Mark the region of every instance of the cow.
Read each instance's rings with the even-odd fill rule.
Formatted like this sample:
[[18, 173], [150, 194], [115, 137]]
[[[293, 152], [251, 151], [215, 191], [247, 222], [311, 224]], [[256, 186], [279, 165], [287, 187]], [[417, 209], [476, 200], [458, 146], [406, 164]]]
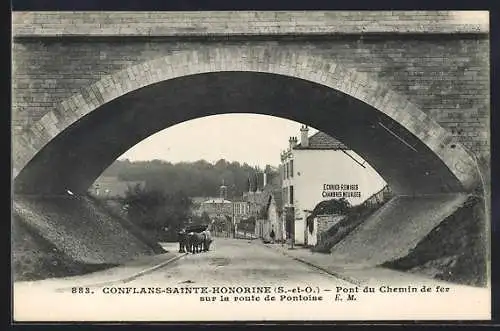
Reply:
[[201, 252], [203, 250], [206, 236], [204, 233], [192, 232], [191, 232], [187, 234], [187, 251], [193, 253], [193, 254]]

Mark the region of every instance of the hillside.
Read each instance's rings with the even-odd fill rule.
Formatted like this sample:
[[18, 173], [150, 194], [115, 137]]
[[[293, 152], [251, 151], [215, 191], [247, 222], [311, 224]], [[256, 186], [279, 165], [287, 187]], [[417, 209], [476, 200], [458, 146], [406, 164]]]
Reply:
[[83, 196], [34, 197], [17, 195], [13, 202], [13, 221], [12, 234], [13, 238], [12, 259], [15, 280], [29, 280], [71, 275], [84, 273], [119, 264], [140, 256], [151, 255], [164, 252], [162, 248], [144, 236], [131, 224], [112, 215], [105, 209], [98, 205], [90, 198]]
[[488, 241], [485, 220], [483, 200], [471, 195], [455, 212], [447, 217], [413, 248], [407, 256], [385, 263], [384, 266], [430, 276], [438, 279], [476, 286], [485, 286], [487, 282], [487, 245]]
[[263, 169], [238, 162], [228, 162], [222, 159], [212, 164], [204, 160], [190, 162], [172, 163], [160, 160], [132, 162], [128, 160], [117, 160], [103, 172], [102, 176], [115, 176], [124, 181], [140, 181], [145, 183], [147, 189], [159, 189], [169, 193], [181, 191], [190, 196], [218, 196], [220, 184], [224, 182], [228, 189], [228, 198], [239, 196], [251, 189], [255, 191], [257, 187], [262, 188], [264, 183], [263, 172], [265, 170], [267, 174], [267, 181], [279, 184], [281, 179], [278, 168], [269, 165]]
[[352, 264], [371, 266], [379, 265], [385, 262], [406, 256], [416, 245], [447, 217], [454, 213], [467, 198], [464, 194], [449, 194], [436, 196], [408, 197], [396, 196], [371, 215], [348, 235], [331, 249], [331, 256], [340, 264]]

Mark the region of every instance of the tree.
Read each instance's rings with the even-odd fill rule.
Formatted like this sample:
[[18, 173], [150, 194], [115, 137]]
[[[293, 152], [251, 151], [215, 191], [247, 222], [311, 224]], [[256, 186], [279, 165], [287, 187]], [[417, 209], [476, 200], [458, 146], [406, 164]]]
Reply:
[[346, 214], [351, 206], [348, 200], [344, 198], [336, 199], [325, 200], [318, 203], [313, 210], [312, 214], [316, 215], [337, 214]]
[[159, 190], [148, 190], [138, 185], [128, 190], [125, 195], [124, 202], [127, 206], [127, 210], [129, 219], [145, 230], [152, 231], [159, 235], [166, 230], [171, 236], [188, 221], [190, 213], [191, 200], [181, 191], [171, 194], [167, 194]]
[[210, 224], [211, 222], [211, 220], [208, 213], [205, 211], [204, 211], [201, 216], [202, 225], [203, 224]]
[[339, 214], [343, 215], [347, 214], [352, 205], [345, 198], [341, 198], [337, 199], [324, 200], [318, 203], [315, 207], [310, 215], [306, 219], [309, 232], [312, 233], [314, 229], [314, 218], [319, 215], [326, 215]]
[[[228, 162], [222, 159], [213, 164], [203, 160], [192, 162], [182, 162], [174, 164], [160, 160], [131, 162], [127, 160], [124, 161], [120, 160], [114, 162], [103, 174], [103, 176], [117, 176], [120, 180], [129, 181], [144, 181], [148, 190], [159, 190], [171, 194], [179, 191], [183, 191], [189, 196], [217, 196], [221, 180], [225, 179], [225, 185], [230, 189], [228, 193], [231, 196], [241, 196], [244, 192], [248, 192], [251, 185], [254, 190], [258, 187], [254, 174], [260, 170], [245, 163], [241, 164], [237, 162]], [[274, 175], [269, 176], [272, 172], [268, 174], [268, 183]]]
[[246, 232], [254, 232], [255, 230], [256, 220], [254, 216], [251, 216], [247, 218], [241, 220], [238, 226], [239, 230]]
[[245, 190], [245, 192], [250, 192], [251, 188], [251, 181], [249, 176], [247, 179]]
[[258, 177], [257, 173], [254, 173], [253, 178], [253, 184], [252, 191], [255, 192], [257, 191], [258, 185]]
[[193, 215], [191, 218], [193, 225], [207, 225], [211, 223], [211, 220], [207, 212], [204, 211], [200, 216]]

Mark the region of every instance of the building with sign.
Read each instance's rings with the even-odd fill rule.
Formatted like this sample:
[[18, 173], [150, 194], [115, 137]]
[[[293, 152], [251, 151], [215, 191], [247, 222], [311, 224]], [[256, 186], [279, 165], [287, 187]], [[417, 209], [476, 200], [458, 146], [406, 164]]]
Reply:
[[345, 198], [353, 205], [358, 205], [385, 186], [385, 182], [372, 167], [359, 156], [338, 140], [322, 132], [318, 132], [309, 137], [309, 128], [303, 125], [300, 130], [301, 139], [299, 144], [296, 137], [290, 137], [288, 149], [281, 153], [283, 217], [288, 238], [293, 238], [295, 245], [307, 244], [306, 219], [316, 205], [321, 201], [336, 198]]

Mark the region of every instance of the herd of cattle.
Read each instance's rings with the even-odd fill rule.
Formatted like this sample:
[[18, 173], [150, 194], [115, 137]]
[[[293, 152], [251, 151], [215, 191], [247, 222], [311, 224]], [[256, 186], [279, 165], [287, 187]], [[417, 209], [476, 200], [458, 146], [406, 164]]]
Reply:
[[196, 253], [209, 251], [211, 244], [213, 240], [211, 236], [210, 231], [206, 229], [200, 232], [194, 231], [186, 231], [185, 229], [178, 232], [179, 250], [180, 254], [181, 253], [189, 252], [194, 254]]

